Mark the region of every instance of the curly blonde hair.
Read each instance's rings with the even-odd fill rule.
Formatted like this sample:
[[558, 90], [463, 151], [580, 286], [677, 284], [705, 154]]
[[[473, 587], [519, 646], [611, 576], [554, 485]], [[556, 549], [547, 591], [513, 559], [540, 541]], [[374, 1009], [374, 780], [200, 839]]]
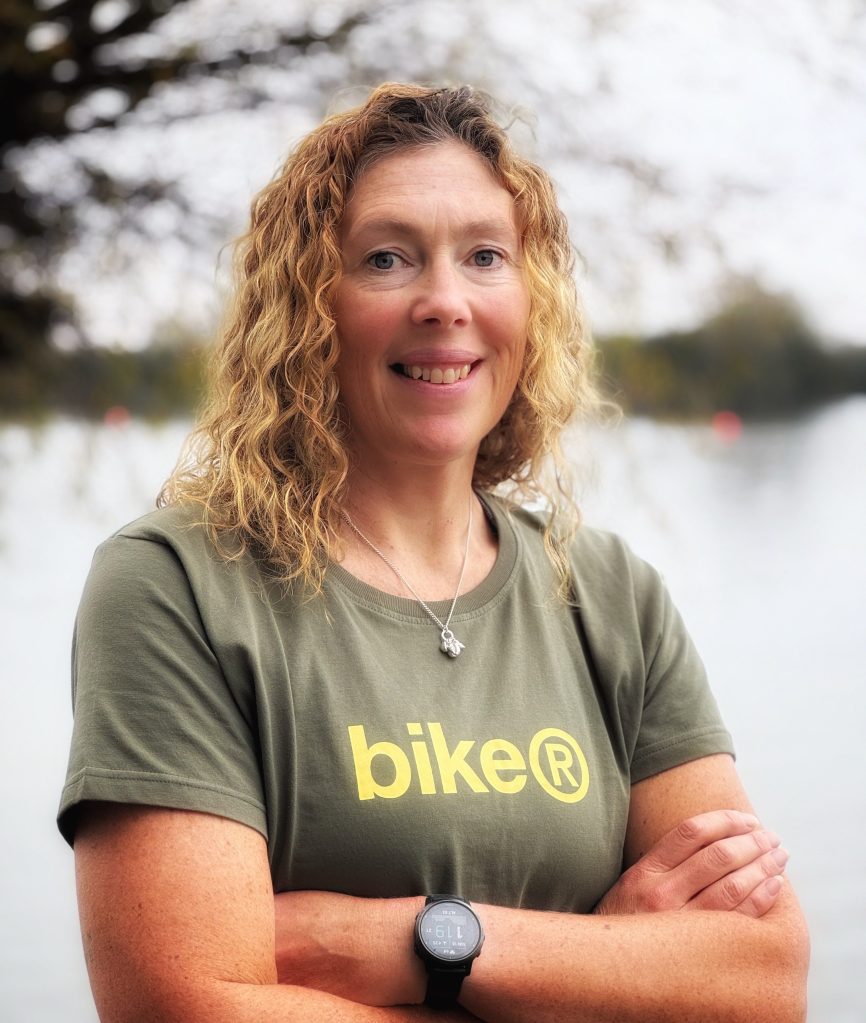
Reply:
[[[334, 292], [342, 271], [338, 231], [355, 182], [372, 163], [398, 150], [458, 141], [479, 155], [514, 200], [522, 235], [524, 270], [532, 298], [525, 359], [512, 400], [499, 423], [482, 441], [475, 466], [474, 486], [488, 491], [508, 483], [515, 498], [541, 500], [552, 508], [544, 540], [565, 590], [567, 576], [563, 540], [578, 521], [559, 441], [563, 430], [576, 413], [591, 411], [598, 404], [590, 373], [590, 343], [577, 298], [573, 275], [574, 256], [566, 224], [548, 174], [516, 153], [502, 127], [492, 118], [490, 101], [470, 87], [436, 88], [384, 83], [360, 107], [332, 116], [302, 140], [273, 181], [252, 201], [251, 226], [236, 247], [236, 293], [210, 363], [210, 395], [178, 465], [160, 493], [158, 505], [197, 503], [216, 546], [229, 558], [248, 550], [270, 562], [284, 582], [302, 581], [311, 594], [319, 593], [328, 559], [341, 553], [340, 535], [349, 464], [336, 372], [340, 344], [332, 311]], [[221, 541], [229, 532], [234, 538], [230, 551]], [[554, 527], [554, 520], [566, 521], [567, 530]]]

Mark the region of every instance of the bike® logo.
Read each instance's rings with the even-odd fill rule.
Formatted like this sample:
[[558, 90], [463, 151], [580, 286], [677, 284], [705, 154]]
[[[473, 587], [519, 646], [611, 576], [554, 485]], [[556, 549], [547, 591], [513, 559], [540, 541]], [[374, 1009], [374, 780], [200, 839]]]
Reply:
[[350, 725], [348, 731], [360, 800], [399, 798], [412, 789], [425, 795], [457, 793], [459, 787], [480, 794], [492, 791], [514, 795], [524, 789], [530, 778], [554, 799], [566, 803], [577, 803], [586, 796], [589, 786], [589, 767], [580, 745], [569, 733], [557, 728], [545, 728], [535, 733], [525, 752], [507, 739], [492, 738], [481, 744], [475, 739], [462, 739], [450, 748], [440, 722], [428, 722], [425, 727], [416, 722], [407, 724], [408, 750], [396, 742], [381, 740], [369, 744], [364, 725]]

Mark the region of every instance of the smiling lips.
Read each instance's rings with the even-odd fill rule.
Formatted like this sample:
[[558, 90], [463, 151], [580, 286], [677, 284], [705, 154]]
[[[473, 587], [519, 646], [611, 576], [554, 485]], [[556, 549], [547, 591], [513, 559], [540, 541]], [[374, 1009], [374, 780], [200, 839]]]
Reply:
[[440, 367], [403, 364], [401, 368], [403, 374], [415, 380], [420, 380], [436, 384], [451, 384], [467, 378], [471, 369], [471, 364], [467, 363], [461, 366], [453, 366]]

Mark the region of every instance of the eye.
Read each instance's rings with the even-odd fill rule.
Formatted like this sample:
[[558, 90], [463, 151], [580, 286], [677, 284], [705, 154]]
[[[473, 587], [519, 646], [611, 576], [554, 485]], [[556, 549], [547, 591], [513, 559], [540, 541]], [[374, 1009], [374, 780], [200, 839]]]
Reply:
[[369, 256], [367, 261], [370, 266], [376, 270], [385, 271], [393, 269], [397, 266], [397, 262], [399, 258], [396, 253], [386, 250], [376, 252]]
[[484, 268], [491, 268], [497, 265], [501, 262], [502, 256], [496, 251], [492, 249], [482, 249], [475, 252], [472, 257], [477, 267]]

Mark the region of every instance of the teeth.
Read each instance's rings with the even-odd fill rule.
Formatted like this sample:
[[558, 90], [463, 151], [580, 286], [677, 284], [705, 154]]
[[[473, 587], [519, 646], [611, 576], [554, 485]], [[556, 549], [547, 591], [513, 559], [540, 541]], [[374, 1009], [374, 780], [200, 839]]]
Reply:
[[444, 368], [438, 367], [425, 367], [403, 364], [403, 374], [416, 380], [420, 379], [426, 382], [442, 385], [448, 385], [467, 378], [471, 369], [471, 364], [466, 364], [458, 368], [450, 366]]

